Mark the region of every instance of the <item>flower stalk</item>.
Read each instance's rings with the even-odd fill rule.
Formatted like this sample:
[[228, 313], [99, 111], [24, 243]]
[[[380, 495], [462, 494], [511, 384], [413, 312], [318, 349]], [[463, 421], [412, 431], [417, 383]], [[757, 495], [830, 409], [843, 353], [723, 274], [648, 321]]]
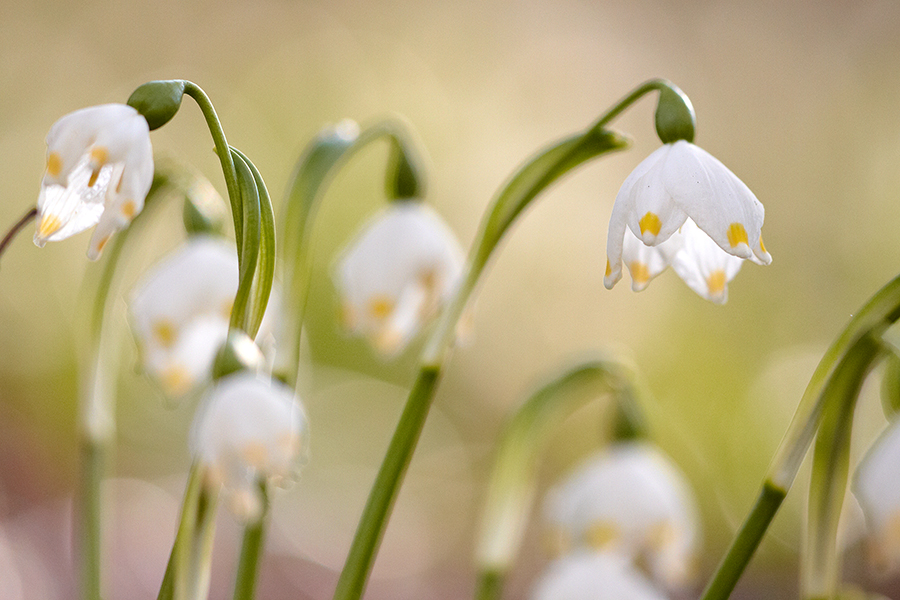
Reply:
[[624, 137], [605, 128], [610, 121], [638, 99], [651, 91], [675, 87], [663, 80], [652, 80], [640, 86], [616, 104], [586, 131], [561, 140], [538, 154], [522, 166], [499, 192], [486, 215], [470, 255], [462, 282], [444, 309], [421, 354], [419, 375], [409, 394], [406, 406], [371, 491], [334, 596], [335, 600], [357, 600], [364, 590], [387, 520], [428, 413], [447, 353], [455, 336], [456, 326], [493, 252], [514, 221], [538, 195], [563, 175], [589, 160], [626, 147], [628, 143]]

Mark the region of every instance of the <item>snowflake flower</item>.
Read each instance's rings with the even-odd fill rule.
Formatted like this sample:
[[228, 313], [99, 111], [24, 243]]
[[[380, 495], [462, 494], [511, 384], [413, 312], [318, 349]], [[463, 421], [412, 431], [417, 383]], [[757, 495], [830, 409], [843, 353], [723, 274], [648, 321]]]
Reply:
[[[762, 243], [761, 230], [764, 219], [764, 208], [751, 191], [724, 165], [705, 151], [684, 139], [662, 146], [640, 163], [624, 182], [617, 196], [610, 220], [607, 244], [607, 266], [603, 284], [610, 290], [621, 277], [623, 257], [632, 274], [633, 288], [640, 289], [675, 259], [675, 253], [660, 247], [671, 238], [689, 221], [688, 230], [695, 224], [724, 254], [768, 265], [772, 259]], [[681, 245], [690, 247], [676, 270], [695, 291], [716, 302], [724, 302], [726, 282], [738, 271], [731, 263], [725, 264], [725, 258], [716, 258], [713, 249], [691, 230], [689, 240]], [[659, 251], [648, 253], [635, 246], [634, 240]], [[727, 275], [723, 278], [716, 271], [721, 269]]]
[[38, 218], [34, 241], [40, 248], [48, 241], [61, 240], [96, 225], [88, 251], [88, 257], [95, 261], [112, 235], [127, 226], [141, 210], [153, 179], [154, 165], [147, 121], [132, 107], [120, 104], [108, 104], [78, 110], [59, 119], [52, 127], [47, 137], [47, 164], [37, 204]]
[[396, 201], [370, 223], [339, 260], [335, 281], [343, 298], [343, 321], [352, 333], [367, 337], [376, 349], [388, 356], [399, 353], [448, 298], [456, 286], [462, 271], [463, 252], [454, 235], [434, 211], [421, 203], [411, 201]]
[[263, 506], [258, 483], [264, 480], [277, 486], [295, 480], [304, 457], [307, 440], [307, 420], [301, 405], [295, 400], [293, 391], [278, 381], [264, 380], [245, 371], [222, 378], [206, 396], [196, 416], [191, 435], [191, 448], [194, 458], [206, 467], [206, 480], [209, 485], [223, 485], [230, 508], [238, 518], [245, 522], [252, 522], [259, 518]]
[[630, 566], [625, 558], [614, 554], [581, 551], [564, 557], [553, 562], [535, 585], [531, 595], [531, 600], [665, 600], [665, 596], [660, 592], [638, 572]]

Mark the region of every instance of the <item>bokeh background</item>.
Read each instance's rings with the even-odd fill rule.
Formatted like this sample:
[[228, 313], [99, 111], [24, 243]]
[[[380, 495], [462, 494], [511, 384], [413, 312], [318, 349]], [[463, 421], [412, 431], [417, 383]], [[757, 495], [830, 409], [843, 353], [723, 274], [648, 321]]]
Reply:
[[[602, 287], [607, 221], [618, 186], [636, 164], [658, 145], [652, 125], [654, 101], [644, 99], [613, 124], [634, 138], [633, 149], [579, 169], [553, 188], [514, 228], [478, 291], [472, 340], [454, 353], [378, 559], [368, 598], [470, 598], [474, 583], [473, 538], [492, 450], [504, 422], [535, 386], [579, 359], [612, 349], [637, 363], [654, 396], [645, 407], [657, 441], [687, 472], [701, 501], [705, 539], [697, 587], [702, 587], [747, 509], [818, 358], [852, 313], [900, 268], [900, 35], [900, 5], [892, 0], [762, 1], [561, 0], [357, 1], [108, 1], [0, 0], [0, 224], [11, 224], [35, 202], [44, 164], [46, 131], [59, 116], [86, 105], [124, 101], [135, 87], [153, 78], [193, 79], [211, 95], [231, 142], [257, 162], [278, 204], [301, 148], [322, 125], [348, 117], [364, 122], [397, 112], [412, 121], [429, 153], [429, 199], [467, 246], [493, 193], [515, 167], [544, 144], [582, 128], [643, 79], [670, 78], [690, 95], [698, 115], [698, 142], [748, 183], [766, 207], [765, 241], [775, 260], [768, 268], [748, 264], [732, 283], [726, 306], [709, 305], [669, 272], [637, 295], [623, 282], [611, 292]], [[72, 598], [70, 499], [77, 480], [76, 400], [80, 342], [77, 331], [97, 266], [86, 262], [87, 234], [37, 250], [26, 231], [3, 257], [0, 272], [0, 565], [17, 564], [18, 574], [0, 578], [0, 598]], [[335, 253], [383, 201], [381, 177], [386, 148], [371, 148], [348, 165], [327, 196], [318, 220], [304, 396], [312, 431], [310, 461], [299, 484], [278, 495], [260, 597], [328, 599], [370, 484], [414, 374], [416, 349], [389, 365], [338, 329], [331, 273]], [[171, 542], [188, 462], [186, 439], [195, 403], [171, 404], [134, 370], [135, 352], [119, 300], [115, 325], [123, 361], [115, 478], [108, 487], [116, 509], [109, 522], [108, 598], [154, 598]], [[794, 598], [805, 480], [803, 474], [734, 597]], [[210, 139], [196, 107], [188, 100], [172, 123], [152, 135], [156, 153], [194, 164], [224, 191]], [[599, 445], [601, 409], [590, 409], [564, 425], [541, 457], [541, 487], [546, 487]], [[178, 211], [173, 207], [145, 235], [118, 288], [122, 297], [140, 271], [179, 242]], [[211, 597], [228, 597], [239, 531], [227, 513], [221, 516]], [[508, 589], [510, 599], [523, 597], [547, 560], [535, 521]], [[883, 425], [875, 385], [864, 389], [856, 457]], [[870, 577], [850, 536], [846, 575], [869, 589], [890, 590], [897, 582]]]

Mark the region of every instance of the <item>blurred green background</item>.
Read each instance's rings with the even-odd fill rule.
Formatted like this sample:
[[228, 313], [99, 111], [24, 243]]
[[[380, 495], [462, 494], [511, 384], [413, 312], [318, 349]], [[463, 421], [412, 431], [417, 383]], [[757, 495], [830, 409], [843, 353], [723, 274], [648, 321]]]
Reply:
[[[552, 189], [514, 228], [476, 296], [473, 339], [453, 355], [369, 585], [371, 598], [464, 598], [471, 595], [473, 535], [493, 446], [503, 423], [535, 386], [581, 357], [610, 348], [634, 358], [655, 396], [645, 407], [659, 443], [684, 467], [701, 496], [705, 543], [698, 586], [706, 580], [750, 503], [816, 362], [854, 310], [898, 271], [900, 207], [900, 4], [891, 0], [784, 2], [605, 0], [412, 2], [408, 0], [309, 2], [102, 2], [0, 1], [0, 224], [11, 224], [35, 202], [44, 165], [46, 131], [59, 116], [87, 105], [124, 101], [135, 87], [151, 79], [186, 78], [203, 86], [216, 105], [230, 142], [257, 162], [277, 204], [300, 151], [322, 125], [347, 117], [365, 122], [395, 111], [409, 118], [431, 156], [428, 198], [468, 246], [490, 197], [517, 165], [546, 143], [582, 128], [638, 83], [653, 76], [670, 78], [691, 97], [699, 119], [696, 141], [739, 175], [766, 206], [765, 241], [775, 261], [765, 269], [748, 263], [731, 285], [729, 303], [719, 308], [697, 297], [670, 272], [638, 295], [624, 281], [609, 292], [602, 287], [607, 221], [619, 184], [656, 146], [652, 99], [639, 103], [613, 124], [634, 138], [633, 149], [580, 169]], [[331, 272], [335, 253], [382, 202], [383, 147], [370, 149], [347, 166], [326, 197], [317, 228], [304, 398], [311, 422], [311, 459], [299, 484], [279, 496], [262, 584], [262, 598], [328, 598], [370, 484], [414, 373], [415, 349], [390, 365], [338, 330]], [[78, 456], [75, 430], [80, 318], [97, 266], [86, 262], [87, 233], [37, 250], [27, 230], [3, 257], [0, 272], [0, 530], [31, 576], [20, 598], [72, 598], [66, 502], [76, 483]], [[121, 313], [115, 336], [122, 345], [115, 519], [110, 521], [109, 598], [154, 597], [172, 535], [185, 472], [192, 401], [172, 406], [132, 368], [136, 352]], [[794, 598], [804, 482], [803, 475], [735, 597]], [[151, 135], [156, 153], [194, 164], [225, 192], [210, 139], [197, 108], [188, 100], [172, 123]], [[598, 410], [571, 420], [549, 446], [541, 470], [542, 487], [550, 484], [598, 444]], [[121, 280], [122, 295], [142, 270], [180, 240], [174, 206], [151, 229]], [[535, 523], [509, 587], [510, 597], [522, 597], [546, 560]], [[228, 594], [237, 529], [223, 514], [212, 598]], [[874, 387], [868, 386], [855, 455], [883, 424]], [[848, 549], [848, 574], [872, 589], [892, 584], [867, 578], [855, 543]]]

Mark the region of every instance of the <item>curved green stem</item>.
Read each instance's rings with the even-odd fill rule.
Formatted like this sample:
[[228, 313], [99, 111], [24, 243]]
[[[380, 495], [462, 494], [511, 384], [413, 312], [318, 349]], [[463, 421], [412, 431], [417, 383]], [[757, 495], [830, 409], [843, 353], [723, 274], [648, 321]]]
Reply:
[[879, 341], [867, 336], [860, 339], [849, 351], [834, 375], [834, 383], [829, 390], [833, 397], [827, 401], [827, 407], [816, 436], [807, 517], [807, 539], [801, 563], [801, 598], [833, 598], [838, 591], [840, 568], [836, 539], [849, 470], [851, 436], [854, 412], [863, 382], [882, 352], [882, 346]]
[[745, 569], [796, 476], [797, 472], [817, 430], [831, 398], [841, 398], [841, 394], [831, 393], [830, 386], [839, 386], [841, 366], [845, 361], [855, 360], [852, 349], [866, 337], [877, 338], [893, 323], [900, 319], [900, 275], [877, 292], [855, 315], [825, 353], [811, 379], [765, 478], [758, 500], [706, 588], [701, 600], [723, 600], [728, 597]]
[[618, 134], [606, 130], [602, 127], [632, 101], [653, 88], [647, 88], [636, 95], [632, 94], [614, 107], [586, 132], [562, 140], [531, 159], [512, 177], [494, 200], [471, 252], [464, 277], [442, 314], [423, 351], [418, 378], [410, 393], [402, 416], [371, 491], [334, 596], [335, 600], [357, 600], [363, 592], [390, 513], [429, 410], [446, 352], [453, 340], [457, 323], [487, 263], [498, 243], [517, 217], [538, 194], [563, 175], [588, 160], [627, 146], [626, 140]]
[[227, 192], [231, 206], [235, 232], [235, 237], [238, 247], [239, 261], [242, 260], [241, 240], [243, 240], [243, 212], [236, 169], [233, 160], [221, 123], [209, 98], [200, 87], [189, 81], [184, 81], [184, 93], [196, 101], [204, 117], [214, 142], [216, 153], [220, 160], [226, 185]]

